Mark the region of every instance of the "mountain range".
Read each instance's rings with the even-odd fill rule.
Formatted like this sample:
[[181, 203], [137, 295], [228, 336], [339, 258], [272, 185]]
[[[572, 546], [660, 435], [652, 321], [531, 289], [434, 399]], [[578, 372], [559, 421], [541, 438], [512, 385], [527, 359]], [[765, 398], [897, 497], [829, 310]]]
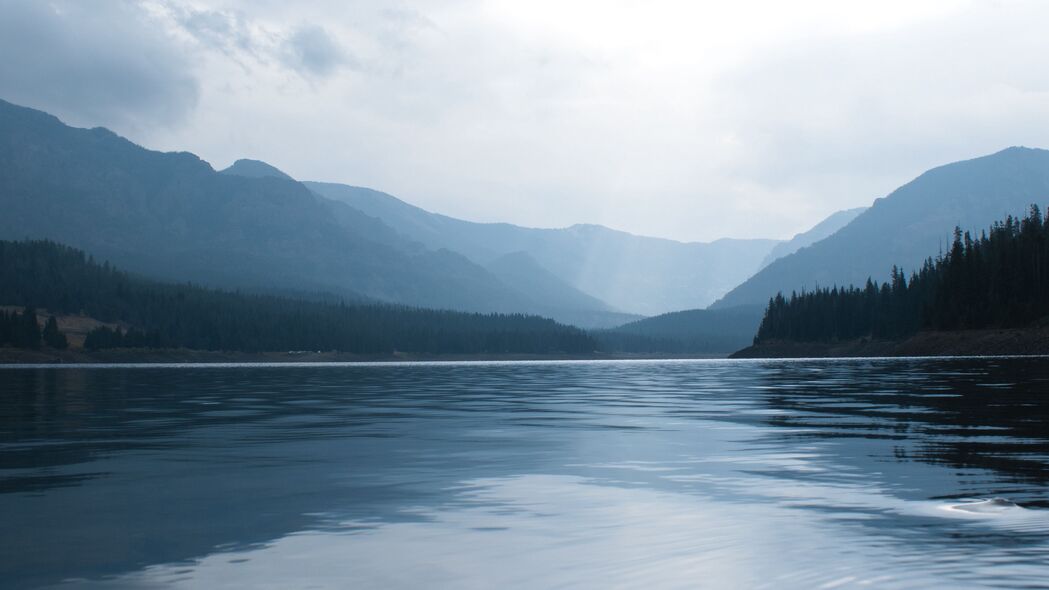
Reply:
[[927, 258], [935, 257], [949, 248], [955, 228], [977, 232], [1010, 215], [1018, 218], [1033, 204], [1044, 205], [1049, 196], [1049, 151], [1014, 146], [988, 156], [957, 162], [929, 170], [874, 203], [839, 230], [825, 238], [775, 261], [732, 290], [713, 305], [712, 309], [765, 303], [778, 292], [788, 295], [792, 292], [832, 286], [863, 285], [869, 277], [878, 282], [886, 280], [894, 264], [908, 273], [919, 268]]
[[406, 239], [374, 218], [343, 204], [320, 198], [299, 183], [287, 179], [220, 174], [191, 153], [157, 153], [140, 147], [104, 129], [74, 129], [41, 112], [0, 102], [0, 182], [4, 213], [0, 218], [0, 236], [7, 238], [45, 238], [63, 242], [133, 271], [153, 277], [252, 290], [285, 289], [334, 293], [350, 299], [367, 298], [422, 306], [491, 311], [522, 311], [534, 305], [477, 265], [448, 250], [433, 251]]
[[596, 225], [581, 224], [561, 229], [536, 229], [501, 223], [474, 223], [426, 211], [380, 191], [332, 183], [304, 182], [305, 186], [322, 196], [348, 204], [365, 213], [378, 218], [400, 233], [411, 236], [429, 247], [453, 250], [482, 265], [509, 254], [526, 253], [532, 261], [571, 286], [620, 310], [641, 315], [653, 315], [672, 311], [705, 307], [758, 270], [763, 259], [778, 242], [774, 240], [749, 240], [723, 239], [707, 243], [685, 243], [664, 239], [638, 236]]
[[751, 345], [765, 310], [764, 305], [747, 305], [721, 309], [700, 309], [672, 312], [631, 322], [610, 330], [593, 331], [592, 335], [596, 338], [602, 350], [613, 352], [702, 354], [715, 356], [724, 354], [728, 351], [736, 351]]
[[807, 231], [795, 235], [790, 240], [779, 243], [774, 247], [761, 263], [761, 268], [766, 267], [774, 261], [794, 253], [802, 248], [807, 247], [837, 232], [868, 208], [859, 207], [840, 211], [834, 213]]
[[312, 293], [331, 298], [386, 301], [423, 307], [538, 314], [587, 327], [610, 327], [653, 313], [704, 306], [753, 273], [776, 240], [721, 240], [708, 244], [640, 237], [598, 226], [581, 225], [563, 229], [534, 229], [505, 224], [474, 223], [430, 213], [378, 191], [340, 185], [298, 182], [278, 169], [260, 161], [241, 160], [222, 172], [187, 152], [163, 153], [145, 149], [103, 128], [84, 129], [67, 126], [50, 114], [0, 101], [0, 201], [6, 213], [0, 220], [0, 238], [40, 238], [57, 240], [145, 276], [251, 291]]
[[467, 221], [424, 210], [381, 191], [349, 185], [298, 180], [263, 161], [241, 159], [220, 173], [191, 153], [149, 151], [103, 128], [75, 129], [46, 113], [0, 101], [0, 239], [51, 239], [80, 249], [143, 276], [256, 292], [345, 301], [374, 301], [466, 311], [530, 313], [589, 328], [623, 327], [618, 333], [632, 337], [697, 342], [689, 334], [706, 339], [700, 348], [743, 342], [760, 318], [758, 311], [772, 295], [832, 285], [864, 284], [868, 277], [882, 281], [894, 264], [910, 271], [948, 246], [954, 228], [980, 229], [1010, 214], [1016, 216], [1049, 195], [1049, 151], [1019, 147], [930, 170], [867, 207], [841, 211], [788, 241], [727, 239], [692, 243], [638, 236], [594, 224], [548, 229]]

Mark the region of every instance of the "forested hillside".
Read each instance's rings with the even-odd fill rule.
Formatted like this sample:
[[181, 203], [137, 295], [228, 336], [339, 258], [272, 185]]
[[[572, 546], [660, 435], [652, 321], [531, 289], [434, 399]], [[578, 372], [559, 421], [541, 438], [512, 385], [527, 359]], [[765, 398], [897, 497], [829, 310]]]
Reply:
[[809, 291], [832, 285], [862, 285], [869, 276], [876, 282], [889, 280], [889, 271], [894, 264], [909, 269], [919, 268], [926, 258], [950, 247], [953, 228], [977, 232], [1010, 215], [1021, 216], [1029, 204], [1046, 198], [1049, 193], [1049, 150], [1012, 147], [991, 155], [934, 168], [882, 198], [836, 233], [806, 248], [775, 261], [734, 289], [711, 307], [720, 308], [750, 303], [762, 305], [778, 292]]
[[1009, 217], [975, 239], [969, 232], [956, 231], [949, 251], [936, 259], [930, 259], [908, 279], [904, 272], [894, 266], [889, 282], [878, 285], [869, 280], [863, 288], [852, 287], [823, 289], [795, 294], [788, 298], [778, 295], [771, 300], [756, 337], [755, 343], [777, 340], [800, 341], [830, 341], [872, 337], [888, 339], [900, 338], [922, 330], [946, 331], [968, 329], [1024, 327], [1049, 315], [1049, 227], [1037, 206], [1032, 206], [1028, 215], [1020, 219]]
[[55, 317], [50, 315], [41, 331], [35, 308], [28, 307], [20, 311], [10, 311], [0, 310], [0, 347], [5, 346], [20, 348], [36, 349], [44, 345], [56, 349], [65, 349], [68, 345], [67, 337], [59, 331]]
[[670, 313], [635, 321], [610, 330], [592, 331], [601, 350], [611, 352], [694, 354], [719, 355], [735, 351], [751, 342], [763, 315], [763, 307], [755, 305], [716, 310], [690, 310]]
[[160, 280], [189, 281], [223, 289], [324, 291], [348, 298], [366, 298], [415, 306], [473, 311], [534, 312], [530, 303], [478, 265], [451, 251], [432, 251], [348, 205], [321, 198], [291, 179], [267, 176], [247, 177], [231, 173], [221, 174], [191, 153], [163, 153], [145, 149], [107, 130], [71, 128], [49, 114], [0, 101], [0, 239], [48, 239], [84, 249], [127, 270]]
[[429, 310], [387, 305], [339, 305], [213, 290], [187, 284], [160, 283], [140, 278], [92, 260], [84, 252], [48, 241], [0, 242], [0, 305], [46, 308], [51, 314], [83, 314], [105, 322], [120, 323], [128, 328], [115, 330], [103, 327], [88, 335], [85, 347], [103, 348], [124, 346], [239, 351], [331, 350], [356, 353], [416, 352], [421, 353], [591, 353], [596, 346], [585, 332], [537, 316], [484, 314]]

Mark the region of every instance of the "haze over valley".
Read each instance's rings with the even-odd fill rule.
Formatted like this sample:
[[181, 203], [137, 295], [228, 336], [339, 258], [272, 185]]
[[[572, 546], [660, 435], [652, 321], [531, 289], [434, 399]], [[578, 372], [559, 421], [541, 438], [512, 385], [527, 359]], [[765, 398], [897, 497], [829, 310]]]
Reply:
[[[0, 104], [5, 215], [0, 225], [2, 239], [47, 239], [85, 250], [88, 254], [146, 277], [307, 299], [396, 304], [432, 309], [533, 314], [585, 329], [607, 330], [631, 324], [644, 317], [711, 308], [688, 316], [692, 332], [686, 335], [669, 327], [687, 316], [674, 315], [650, 325], [666, 327], [645, 333], [678, 352], [727, 353], [748, 344], [766, 302], [777, 294], [885, 280], [892, 265], [915, 271], [926, 259], [943, 253], [955, 226], [977, 231], [1011, 215], [1019, 216], [1041, 195], [1049, 194], [1049, 151], [1019, 147], [931, 170], [867, 207], [838, 212], [788, 241], [726, 238], [706, 243], [638, 236], [596, 225], [579, 224], [559, 229], [528, 228], [506, 223], [476, 223], [430, 212], [375, 189], [317, 181], [297, 181], [267, 162], [242, 159], [220, 172], [193, 154], [152, 152], [102, 128], [77, 129], [45, 113], [5, 102]], [[653, 342], [633, 345], [649, 351]]]

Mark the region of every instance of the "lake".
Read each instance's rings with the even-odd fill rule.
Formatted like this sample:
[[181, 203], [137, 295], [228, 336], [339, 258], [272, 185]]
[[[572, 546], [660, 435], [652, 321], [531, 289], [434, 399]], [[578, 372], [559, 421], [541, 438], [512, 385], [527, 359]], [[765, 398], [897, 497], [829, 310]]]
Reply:
[[808, 588], [1048, 587], [1049, 575], [1049, 359], [992, 358], [923, 360], [673, 361], [536, 362], [294, 366], [286, 365], [0, 368], [0, 585], [6, 588]]

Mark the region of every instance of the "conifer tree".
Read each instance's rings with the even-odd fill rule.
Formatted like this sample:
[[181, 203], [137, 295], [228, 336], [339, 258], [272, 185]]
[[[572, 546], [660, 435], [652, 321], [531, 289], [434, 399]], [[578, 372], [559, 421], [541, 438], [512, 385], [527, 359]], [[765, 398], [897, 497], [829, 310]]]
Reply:
[[35, 309], [31, 307], [27, 307], [23, 311], [16, 322], [14, 338], [12, 344], [17, 347], [35, 349], [39, 348], [41, 343], [41, 332], [37, 321]]
[[1018, 219], [1010, 216], [974, 238], [972, 234], [956, 227], [949, 252], [934, 259], [929, 259], [908, 279], [901, 269], [893, 266], [889, 282], [879, 286], [869, 279], [863, 289], [852, 287], [824, 289], [793, 294], [788, 300], [779, 295], [771, 300], [758, 332], [756, 342], [770, 339], [824, 341], [864, 338], [901, 338], [923, 329], [946, 330], [1022, 327], [1049, 316], [1049, 226], [1038, 207], [1033, 205], [1025, 217]]
[[42, 335], [43, 341], [46, 346], [57, 349], [64, 349], [68, 347], [68, 341], [65, 335], [59, 331], [55, 316], [50, 315], [46, 323]]

